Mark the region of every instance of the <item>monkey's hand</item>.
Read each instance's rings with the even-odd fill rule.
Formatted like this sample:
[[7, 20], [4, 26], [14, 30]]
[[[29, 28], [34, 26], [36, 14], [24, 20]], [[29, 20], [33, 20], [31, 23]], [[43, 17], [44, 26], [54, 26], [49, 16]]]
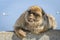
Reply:
[[21, 38], [22, 38], [26, 37], [26, 32], [20, 29], [19, 30], [15, 30], [16, 35]]
[[26, 32], [22, 31], [24, 30], [19, 30], [19, 34], [23, 37], [26, 37]]

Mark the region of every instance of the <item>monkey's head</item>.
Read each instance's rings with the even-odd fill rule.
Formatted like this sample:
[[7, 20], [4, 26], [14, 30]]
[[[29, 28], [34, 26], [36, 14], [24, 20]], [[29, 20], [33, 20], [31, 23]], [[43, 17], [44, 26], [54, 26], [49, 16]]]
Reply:
[[37, 23], [35, 24], [39, 23], [38, 24], [42, 23], [43, 19], [42, 16], [43, 18], [44, 13], [43, 9], [41, 7], [37, 6], [33, 6], [28, 9], [30, 10], [27, 10], [27, 14], [25, 16], [26, 21], [31, 24]]

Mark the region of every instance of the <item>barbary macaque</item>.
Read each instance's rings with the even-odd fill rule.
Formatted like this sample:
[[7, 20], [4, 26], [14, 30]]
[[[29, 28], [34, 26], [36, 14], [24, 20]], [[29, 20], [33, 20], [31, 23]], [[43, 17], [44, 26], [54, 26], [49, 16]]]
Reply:
[[17, 20], [14, 26], [14, 30], [18, 37], [22, 37], [20, 38], [26, 37], [27, 31], [29, 31], [31, 33], [35, 34], [39, 34], [46, 31], [50, 29], [55, 29], [56, 27], [56, 23], [55, 18], [51, 15], [46, 14], [42, 8], [38, 6], [30, 6], [32, 7], [28, 7], [30, 8], [23, 13], [22, 14]]

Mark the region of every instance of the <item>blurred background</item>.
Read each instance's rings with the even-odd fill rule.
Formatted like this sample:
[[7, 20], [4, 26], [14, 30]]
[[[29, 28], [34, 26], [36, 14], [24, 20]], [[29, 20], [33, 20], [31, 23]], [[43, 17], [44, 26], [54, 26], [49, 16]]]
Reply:
[[57, 24], [57, 28], [55, 29], [60, 29], [60, 7], [59, 3], [60, 5], [60, 0], [0, 0], [0, 31], [13, 31], [14, 29], [13, 30], [13, 25], [14, 25], [18, 17], [26, 10], [31, 6], [36, 5], [41, 6], [47, 14], [51, 14], [56, 18]]

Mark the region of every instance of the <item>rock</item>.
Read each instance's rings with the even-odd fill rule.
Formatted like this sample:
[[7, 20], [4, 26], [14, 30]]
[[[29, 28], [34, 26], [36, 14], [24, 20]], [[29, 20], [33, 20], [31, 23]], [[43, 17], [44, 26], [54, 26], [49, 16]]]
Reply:
[[16, 36], [17, 35], [13, 32], [0, 32], [0, 40], [60, 40], [60, 30], [49, 30], [51, 31], [47, 31], [38, 35], [33, 34], [29, 33], [28, 32], [27, 37], [22, 39]]

